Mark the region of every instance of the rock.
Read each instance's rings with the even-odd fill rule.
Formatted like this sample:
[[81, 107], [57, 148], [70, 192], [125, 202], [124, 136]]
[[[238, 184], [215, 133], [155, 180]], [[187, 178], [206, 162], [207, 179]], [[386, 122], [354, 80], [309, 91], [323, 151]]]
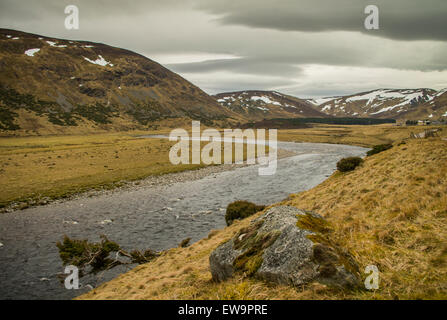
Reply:
[[103, 225], [106, 224], [110, 224], [114, 221], [113, 220], [107, 219], [104, 220], [99, 223]]
[[76, 225], [79, 223], [76, 221], [70, 221], [64, 220], [63, 223], [66, 224], [71, 224]]
[[242, 229], [231, 239], [212, 252], [209, 259], [211, 272], [214, 280], [223, 281], [238, 273], [280, 284], [299, 286], [314, 281], [339, 287], [354, 287], [360, 284], [358, 265], [347, 251], [333, 244], [331, 240], [332, 229], [329, 223], [321, 216], [313, 212], [305, 211], [289, 206], [278, 206], [270, 209], [256, 219], [247, 227]]
[[0, 248], [4, 246], [3, 243], [0, 243]]
[[84, 286], [86, 287], [86, 288], [90, 290], [93, 290], [94, 288], [92, 285], [88, 284]]

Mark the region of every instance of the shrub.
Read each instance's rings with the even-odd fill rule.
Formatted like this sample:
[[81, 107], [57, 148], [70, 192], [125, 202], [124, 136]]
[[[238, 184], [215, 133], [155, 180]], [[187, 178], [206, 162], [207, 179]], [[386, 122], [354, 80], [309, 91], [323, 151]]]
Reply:
[[252, 215], [257, 212], [262, 210], [266, 207], [263, 205], [257, 205], [253, 203], [247, 201], [243, 201], [239, 200], [231, 203], [227, 206], [225, 218], [226, 222], [228, 226], [232, 224], [234, 220], [238, 219], [242, 219]]
[[357, 166], [361, 164], [364, 161], [359, 157], [347, 157], [349, 158], [344, 158], [340, 160], [337, 164], [337, 169], [341, 172], [346, 172], [354, 170]]
[[393, 147], [393, 145], [391, 144], [383, 144], [379, 145], [375, 145], [372, 150], [371, 150], [367, 152], [367, 156], [370, 156], [384, 151], [389, 149]]
[[183, 240], [182, 240], [179, 245], [179, 247], [184, 248], [188, 247], [191, 240], [191, 238], [187, 238]]
[[108, 239], [105, 235], [100, 235], [101, 241], [96, 243], [85, 240], [71, 239], [65, 235], [62, 242], [57, 242], [56, 245], [58, 247], [60, 257], [64, 265], [73, 265], [79, 267], [79, 277], [92, 273], [95, 274], [101, 271], [108, 270], [119, 265], [134, 264], [136, 263], [141, 264], [146, 263], [158, 257], [160, 253], [153, 251], [149, 249], [143, 252], [136, 250], [129, 252], [124, 251], [117, 243]]

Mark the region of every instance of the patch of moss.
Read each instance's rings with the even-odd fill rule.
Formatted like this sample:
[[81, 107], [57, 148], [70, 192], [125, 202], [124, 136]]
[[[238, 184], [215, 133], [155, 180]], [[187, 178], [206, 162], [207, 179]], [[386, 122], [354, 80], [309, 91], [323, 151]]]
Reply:
[[259, 229], [263, 224], [264, 220], [260, 220], [248, 227], [240, 230], [234, 240], [234, 248], [244, 250], [243, 253], [238, 256], [233, 263], [233, 265], [236, 271], [244, 273], [248, 276], [253, 276], [262, 264], [263, 262], [263, 256], [264, 250], [272, 245], [280, 235], [280, 232], [276, 230], [269, 232], [260, 232]]
[[317, 263], [321, 265], [320, 274], [323, 278], [331, 276], [335, 274], [337, 266], [344, 266], [345, 269], [353, 274], [358, 275], [360, 274], [360, 269], [348, 251], [343, 249], [330, 239], [330, 235], [333, 231], [331, 224], [326, 220], [310, 212], [306, 212], [306, 215], [297, 215], [298, 220], [296, 224], [299, 228], [313, 232], [306, 237], [314, 243], [313, 252], [313, 258]]
[[297, 215], [297, 220], [298, 220], [296, 224], [299, 228], [308, 230], [318, 234], [319, 233], [320, 233], [324, 234], [333, 232], [333, 229], [329, 222], [321, 217], [320, 217], [315, 214], [308, 212], [307, 211], [305, 215]]

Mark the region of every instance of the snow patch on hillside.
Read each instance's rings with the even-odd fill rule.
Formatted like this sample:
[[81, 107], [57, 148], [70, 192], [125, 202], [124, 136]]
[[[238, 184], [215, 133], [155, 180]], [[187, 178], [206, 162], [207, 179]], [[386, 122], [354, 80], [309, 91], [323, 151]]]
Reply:
[[32, 49], [26, 50], [24, 54], [29, 55], [27, 56], [33, 57], [36, 53], [40, 51], [40, 48], [36, 48]]
[[271, 100], [268, 96], [253, 96], [249, 99], [253, 101], [258, 101], [260, 100], [267, 104], [270, 104], [282, 106], [280, 105], [282, 104], [276, 101]]
[[46, 41], [50, 46], [55, 47], [64, 48], [68, 46], [66, 45], [57, 45], [57, 43], [52, 41]]
[[328, 97], [324, 98], [320, 98], [308, 100], [311, 103], [315, 105], [320, 105], [324, 104], [329, 101], [333, 100], [337, 97]]
[[85, 60], [93, 64], [99, 65], [101, 66], [105, 66], [109, 65], [113, 67], [113, 64], [107, 61], [100, 55], [98, 55], [98, 59], [94, 60], [92, 60], [88, 58], [84, 57]]

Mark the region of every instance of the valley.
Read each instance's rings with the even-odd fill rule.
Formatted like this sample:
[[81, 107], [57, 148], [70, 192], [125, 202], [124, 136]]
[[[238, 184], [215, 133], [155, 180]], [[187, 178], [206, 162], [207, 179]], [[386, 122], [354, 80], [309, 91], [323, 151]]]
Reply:
[[[283, 93], [280, 84], [263, 85], [264, 90], [239, 88], [210, 94], [166, 67], [142, 54], [97, 42], [57, 38], [8, 29], [0, 29], [0, 283], [0, 299], [363, 299], [447, 299], [446, 209], [447, 205], [447, 90], [424, 88], [372, 88], [358, 94], [354, 88], [339, 89], [345, 94], [313, 98]], [[300, 287], [261, 280], [253, 275], [263, 262], [263, 251], [280, 237], [276, 230], [258, 237], [259, 225], [255, 220], [273, 207], [287, 206], [305, 210], [309, 216], [327, 221], [324, 237], [312, 227], [300, 229], [307, 239], [319, 239], [312, 247], [312, 261], [340, 255], [339, 268], [355, 265], [361, 271], [373, 264], [380, 272], [380, 288], [371, 291], [360, 287], [342, 289], [316, 278]], [[155, 250], [158, 254], [149, 262], [116, 267], [82, 278], [80, 291], [66, 290], [60, 280], [63, 269], [62, 254], [55, 245], [65, 235], [78, 240], [96, 241], [104, 234], [127, 250]], [[247, 161], [254, 140], [232, 141], [227, 151], [222, 143], [204, 158], [202, 152], [211, 135], [218, 143], [225, 142], [225, 129], [249, 130], [247, 137], [263, 136], [257, 129], [277, 129], [266, 149], [266, 154], [278, 156], [273, 161], [276, 171], [270, 175], [259, 175], [261, 165]], [[231, 239], [236, 251], [254, 245], [234, 260], [232, 266], [246, 267], [225, 281], [218, 281], [211, 272], [210, 253]], [[238, 201], [251, 201], [255, 212], [227, 220], [228, 205]], [[244, 59], [228, 54], [222, 59], [200, 61], [204, 56], [192, 54], [202, 68], [213, 68]], [[171, 132], [183, 132], [186, 142], [180, 156], [175, 152], [176, 141], [167, 139]], [[333, 264], [318, 265], [320, 275], [338, 273]], [[349, 171], [344, 172], [338, 163], [345, 158], [356, 163]], [[263, 157], [264, 142], [258, 142], [254, 157]], [[226, 159], [226, 152], [240, 147], [243, 152]], [[224, 165], [209, 161], [211, 154], [218, 160], [232, 160]], [[190, 125], [200, 120], [200, 132]], [[348, 255], [356, 263], [345, 263]], [[336, 253], [324, 251], [330, 245]], [[362, 282], [365, 274], [356, 275]], [[301, 228], [298, 221], [291, 225]]]

